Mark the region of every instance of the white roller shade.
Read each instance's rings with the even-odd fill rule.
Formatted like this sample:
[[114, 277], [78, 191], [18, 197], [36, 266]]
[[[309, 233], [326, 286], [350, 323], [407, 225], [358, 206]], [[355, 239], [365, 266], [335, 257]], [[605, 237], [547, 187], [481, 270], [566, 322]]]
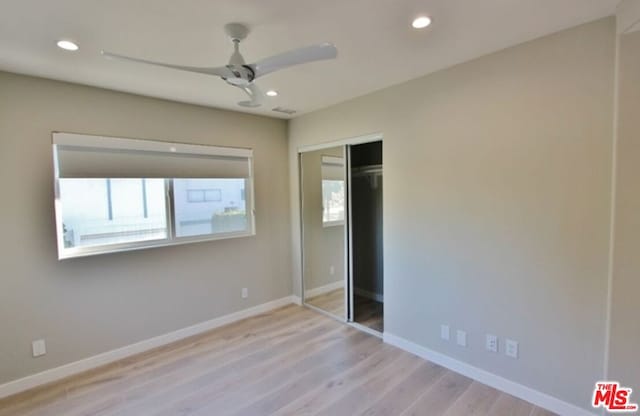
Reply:
[[345, 173], [344, 158], [340, 157], [323, 155], [321, 161], [322, 179], [331, 180], [345, 180]]
[[116, 138], [64, 133], [53, 133], [54, 153], [58, 178], [247, 178], [251, 176], [252, 149], [248, 149], [195, 145], [154, 141]]

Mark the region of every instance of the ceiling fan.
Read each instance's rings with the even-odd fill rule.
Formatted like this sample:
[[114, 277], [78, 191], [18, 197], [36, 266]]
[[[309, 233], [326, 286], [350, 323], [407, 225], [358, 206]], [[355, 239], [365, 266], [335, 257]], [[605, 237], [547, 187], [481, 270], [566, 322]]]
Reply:
[[240, 42], [246, 38], [249, 33], [249, 28], [245, 25], [238, 23], [228, 23], [223, 29], [234, 45], [234, 51], [227, 65], [219, 67], [197, 67], [183, 66], [145, 60], [116, 54], [104, 51], [101, 52], [105, 57], [166, 67], [175, 69], [220, 77], [229, 84], [242, 89], [249, 96], [250, 100], [237, 103], [245, 107], [257, 107], [261, 105], [264, 97], [262, 92], [255, 83], [256, 79], [273, 72], [292, 66], [320, 60], [337, 58], [337, 49], [332, 43], [323, 43], [296, 49], [263, 59], [255, 63], [247, 64], [239, 51]]

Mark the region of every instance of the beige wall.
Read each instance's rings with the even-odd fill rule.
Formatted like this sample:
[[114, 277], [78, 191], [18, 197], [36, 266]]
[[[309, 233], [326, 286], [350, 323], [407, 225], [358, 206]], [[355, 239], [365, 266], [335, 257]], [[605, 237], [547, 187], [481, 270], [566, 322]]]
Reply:
[[[0, 72], [0, 183], [3, 193], [0, 207], [2, 230], [0, 237], [0, 384], [18, 378], [282, 297], [291, 295], [289, 202], [287, 154], [287, 126], [285, 121], [176, 103], [58, 82]], [[54, 224], [51, 134], [52, 130], [208, 144], [249, 147], [254, 148], [256, 225], [257, 236], [69, 260], [57, 262]], [[46, 338], [48, 355], [31, 359], [31, 340]], [[249, 299], [243, 300], [240, 295], [242, 286], [249, 288]]]
[[[609, 236], [612, 148], [615, 21], [608, 18], [542, 38], [433, 74], [294, 119], [289, 126], [290, 166], [295, 166], [297, 147], [375, 132], [384, 133], [384, 255], [385, 331], [587, 409], [594, 384], [603, 375]], [[516, 360], [484, 351], [484, 336], [488, 332], [520, 341], [520, 358]], [[438, 339], [441, 322], [467, 331], [469, 346], [463, 349]], [[291, 168], [292, 214], [297, 215], [297, 174]], [[292, 232], [295, 256], [299, 254], [298, 233], [296, 217]], [[294, 290], [299, 291], [299, 265], [294, 257]]]
[[621, 35], [619, 48], [618, 123], [616, 189], [615, 232], [612, 297], [609, 377], [635, 389], [635, 402], [639, 401], [638, 394], [640, 390], [640, 253], [640, 120], [639, 116], [640, 104], [640, 30], [635, 32]]

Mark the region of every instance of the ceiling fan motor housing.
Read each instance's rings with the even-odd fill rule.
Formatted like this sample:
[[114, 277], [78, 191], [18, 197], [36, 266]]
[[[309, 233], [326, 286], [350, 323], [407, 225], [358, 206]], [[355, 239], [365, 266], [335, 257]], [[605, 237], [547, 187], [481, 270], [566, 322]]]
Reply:
[[222, 79], [231, 85], [240, 87], [248, 85], [255, 79], [255, 75], [254, 71], [250, 66], [246, 65], [228, 65], [226, 66], [234, 75], [234, 77], [222, 77]]

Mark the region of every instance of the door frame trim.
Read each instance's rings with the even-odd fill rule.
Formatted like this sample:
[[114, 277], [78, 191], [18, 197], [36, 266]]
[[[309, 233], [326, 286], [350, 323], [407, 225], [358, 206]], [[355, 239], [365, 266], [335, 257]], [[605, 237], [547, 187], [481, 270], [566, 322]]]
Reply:
[[333, 141], [316, 144], [299, 146], [297, 149], [297, 154], [313, 151], [320, 150], [333, 147], [368, 143], [370, 142], [383, 141], [383, 132], [375, 132], [373, 133], [340, 139]]
[[[318, 311], [322, 310], [305, 302], [304, 291], [304, 256], [304, 228], [303, 224], [304, 198], [302, 189], [303, 177], [301, 158], [302, 154], [309, 152], [342, 146], [345, 153], [345, 191], [347, 193], [345, 225], [345, 312], [341, 320], [358, 329], [376, 336], [381, 336], [382, 333], [354, 322], [353, 311], [353, 280], [352, 271], [353, 263], [352, 258], [351, 201], [350, 146], [355, 145], [376, 142], [384, 142], [384, 136], [382, 132], [375, 132], [316, 144], [298, 146], [297, 150], [298, 168], [298, 181], [300, 216], [300, 259], [301, 263], [300, 284], [302, 293], [301, 300], [302, 304]], [[325, 313], [325, 315], [333, 316], [330, 313]]]

